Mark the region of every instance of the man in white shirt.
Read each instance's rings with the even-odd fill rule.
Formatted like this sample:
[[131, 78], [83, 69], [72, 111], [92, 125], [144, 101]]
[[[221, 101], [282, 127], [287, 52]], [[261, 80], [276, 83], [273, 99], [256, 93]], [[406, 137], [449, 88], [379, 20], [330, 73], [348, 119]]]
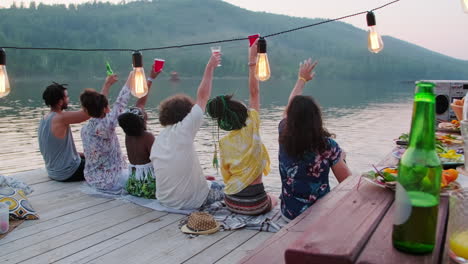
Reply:
[[151, 150], [150, 158], [153, 164], [157, 184], [156, 197], [162, 205], [176, 209], [197, 209], [203, 205], [207, 205], [224, 198], [223, 185], [214, 181], [212, 182], [206, 180], [194, 147], [194, 139], [203, 122], [203, 117], [206, 105], [211, 93], [214, 70], [220, 62], [220, 54], [213, 54], [206, 66], [203, 78], [199, 86], [195, 105], [189, 96], [181, 94], [166, 99], [160, 105], [159, 119], [164, 128], [156, 138]]

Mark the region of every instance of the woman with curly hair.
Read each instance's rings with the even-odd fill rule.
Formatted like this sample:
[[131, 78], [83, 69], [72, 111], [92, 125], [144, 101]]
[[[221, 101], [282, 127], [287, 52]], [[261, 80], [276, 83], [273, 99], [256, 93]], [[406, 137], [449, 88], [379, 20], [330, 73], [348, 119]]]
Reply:
[[344, 153], [335, 140], [323, 125], [322, 114], [319, 106], [312, 97], [301, 95], [306, 82], [312, 80], [315, 74], [313, 70], [317, 64], [309, 59], [300, 64], [298, 79], [295, 86], [290, 95], [288, 105], [285, 111], [283, 120], [279, 123], [279, 166], [282, 183], [281, 202], [281, 208], [282, 216], [288, 220], [292, 220], [303, 212], [330, 191], [329, 180], [329, 172], [331, 168], [338, 181], [342, 183], [351, 173], [344, 160]]

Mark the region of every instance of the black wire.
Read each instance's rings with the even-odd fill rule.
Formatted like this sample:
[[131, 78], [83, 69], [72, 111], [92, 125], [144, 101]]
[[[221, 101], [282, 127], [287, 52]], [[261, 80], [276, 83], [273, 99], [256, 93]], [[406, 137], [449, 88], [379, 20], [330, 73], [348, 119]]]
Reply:
[[[0, 47], [6, 49], [29, 50], [49, 50], [72, 51], [82, 51], [86, 52], [91, 51], [129, 51], [133, 52], [138, 51], [161, 50], [166, 49], [181, 48], [195, 46], [200, 46], [204, 45], [222, 43], [238, 41], [244, 40], [248, 40], [248, 37], [244, 37], [242, 38], [236, 38], [223, 40], [219, 40], [207, 42], [167, 46], [151, 48], [135, 49], [89, 49], [67, 48], [45, 48], [23, 47], [16, 47], [12, 46], [8, 47]], [[364, 14], [369, 11], [363, 11], [357, 13], [333, 19], [326, 20], [316, 23], [295, 28], [263, 36], [265, 38], [271, 37], [299, 30], [306, 28], [315, 26], [344, 19]], [[370, 10], [373, 11], [383, 8], [400, 1], [401, 0], [395, 0], [378, 7]]]

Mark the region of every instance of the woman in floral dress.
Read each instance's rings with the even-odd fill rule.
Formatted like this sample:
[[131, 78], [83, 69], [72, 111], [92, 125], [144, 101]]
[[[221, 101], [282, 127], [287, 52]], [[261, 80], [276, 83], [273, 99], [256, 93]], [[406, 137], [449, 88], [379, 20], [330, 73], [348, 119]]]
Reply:
[[83, 110], [92, 117], [86, 125], [84, 125], [81, 131], [81, 135], [86, 163], [84, 171], [84, 175], [87, 182], [93, 187], [102, 191], [116, 193], [120, 193], [128, 178], [127, 165], [121, 150], [117, 135], [115, 130], [118, 124], [118, 116], [125, 110], [131, 94], [128, 86], [128, 82], [124, 85], [117, 98], [111, 110], [110, 109], [107, 98], [110, 88], [117, 80], [117, 75], [112, 75], [107, 77], [101, 92], [101, 94], [91, 89], [87, 89], [81, 94], [80, 99]]
[[284, 218], [289, 221], [295, 218], [330, 191], [329, 182], [330, 167], [340, 183], [352, 174], [344, 161], [344, 154], [338, 144], [332, 139], [332, 135], [323, 126], [320, 108], [312, 97], [301, 95], [306, 82], [312, 80], [315, 74], [313, 70], [318, 62], [313, 62], [309, 59], [301, 63], [296, 84], [290, 96], [288, 106], [284, 114], [284, 118], [279, 125], [279, 166], [282, 183], [281, 202], [281, 211]]

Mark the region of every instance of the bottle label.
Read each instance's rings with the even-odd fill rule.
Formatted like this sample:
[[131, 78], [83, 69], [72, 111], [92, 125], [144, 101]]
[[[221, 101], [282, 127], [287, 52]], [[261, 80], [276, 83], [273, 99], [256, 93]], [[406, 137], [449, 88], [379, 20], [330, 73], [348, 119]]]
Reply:
[[412, 206], [410, 198], [407, 192], [403, 186], [399, 183], [397, 181], [396, 187], [395, 202], [394, 221], [394, 225], [400, 225], [405, 223], [409, 218], [411, 214], [412, 208]]

